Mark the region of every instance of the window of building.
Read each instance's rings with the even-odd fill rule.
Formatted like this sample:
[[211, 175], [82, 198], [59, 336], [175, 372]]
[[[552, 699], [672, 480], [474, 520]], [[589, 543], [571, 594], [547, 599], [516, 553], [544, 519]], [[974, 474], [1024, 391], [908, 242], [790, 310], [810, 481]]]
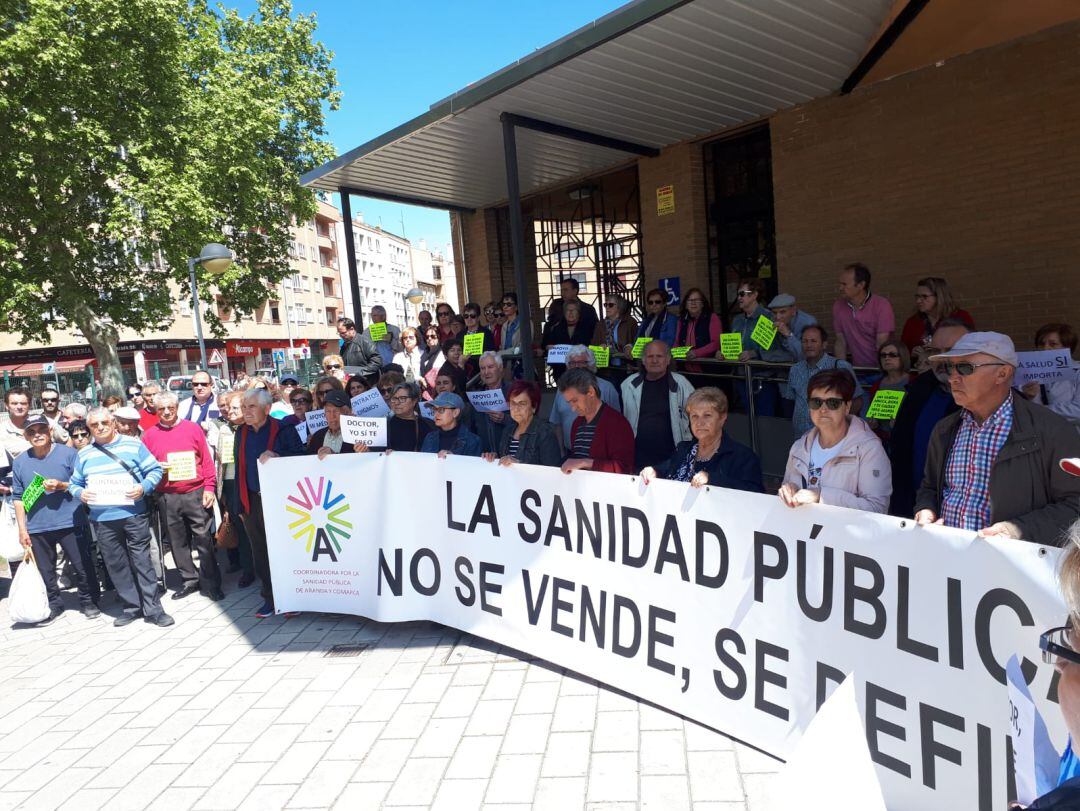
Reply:
[[329, 326], [334, 326], [337, 321], [337, 309], [329, 307], [325, 308], [326, 320], [326, 324]]
[[271, 324], [281, 324], [280, 309], [278, 302], [271, 302], [269, 308], [270, 318]]

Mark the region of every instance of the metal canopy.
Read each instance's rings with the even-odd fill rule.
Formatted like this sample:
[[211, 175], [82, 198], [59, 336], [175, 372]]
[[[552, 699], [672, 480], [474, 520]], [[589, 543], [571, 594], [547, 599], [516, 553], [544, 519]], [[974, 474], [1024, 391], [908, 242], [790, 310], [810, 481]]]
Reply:
[[[372, 196], [387, 195], [440, 207], [483, 208], [507, 199], [500, 113], [507, 112], [636, 144], [658, 148], [742, 123], [839, 90], [883, 25], [894, 0], [637, 0], [432, 106], [428, 112], [306, 174], [301, 182], [318, 190], [361, 189]], [[522, 129], [518, 139], [520, 186], [523, 195], [626, 162], [628, 153], [594, 144], [570, 141], [553, 134]]]

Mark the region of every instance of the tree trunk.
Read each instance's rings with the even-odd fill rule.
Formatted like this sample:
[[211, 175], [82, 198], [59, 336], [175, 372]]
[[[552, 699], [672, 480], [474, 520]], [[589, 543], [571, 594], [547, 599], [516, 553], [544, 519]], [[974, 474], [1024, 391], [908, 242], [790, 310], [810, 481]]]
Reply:
[[80, 304], [73, 315], [81, 332], [91, 347], [94, 353], [100, 384], [98, 391], [99, 402], [112, 394], [125, 399], [125, 387], [118, 352], [118, 331], [113, 324], [100, 318], [86, 304]]

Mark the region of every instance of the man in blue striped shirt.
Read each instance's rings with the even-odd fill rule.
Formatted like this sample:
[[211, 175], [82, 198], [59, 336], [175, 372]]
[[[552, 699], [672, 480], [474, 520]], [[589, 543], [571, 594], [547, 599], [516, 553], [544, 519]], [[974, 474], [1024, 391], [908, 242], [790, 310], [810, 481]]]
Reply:
[[69, 487], [71, 494], [88, 505], [91, 520], [96, 526], [97, 541], [124, 612], [113, 623], [123, 627], [141, 616], [149, 623], [164, 627], [175, 624], [173, 618], [164, 612], [157, 591], [157, 582], [150, 554], [150, 535], [145, 496], [149, 495], [162, 478], [162, 469], [156, 459], [138, 439], [121, 435], [117, 431], [113, 416], [105, 407], [90, 410], [86, 420], [94, 442], [79, 450]]

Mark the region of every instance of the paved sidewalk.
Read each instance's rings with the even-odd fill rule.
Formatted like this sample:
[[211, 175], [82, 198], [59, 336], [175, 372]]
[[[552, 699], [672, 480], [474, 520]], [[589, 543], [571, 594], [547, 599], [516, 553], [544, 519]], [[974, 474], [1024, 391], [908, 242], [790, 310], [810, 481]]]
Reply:
[[[5, 710], [0, 719], [0, 809], [258, 809], [297, 808], [596, 809], [637, 808], [763, 811], [763, 794], [779, 763], [716, 733], [549, 664], [428, 622], [387, 625], [349, 617], [310, 614], [259, 621], [252, 616], [260, 600], [251, 587], [214, 604], [197, 595], [165, 605], [178, 624], [165, 630], [140, 622], [116, 630], [109, 615], [90, 621], [71, 609], [49, 628], [10, 630], [5, 601], [0, 601], [0, 674]], [[331, 646], [354, 643], [369, 645], [356, 657], [326, 657]]]

